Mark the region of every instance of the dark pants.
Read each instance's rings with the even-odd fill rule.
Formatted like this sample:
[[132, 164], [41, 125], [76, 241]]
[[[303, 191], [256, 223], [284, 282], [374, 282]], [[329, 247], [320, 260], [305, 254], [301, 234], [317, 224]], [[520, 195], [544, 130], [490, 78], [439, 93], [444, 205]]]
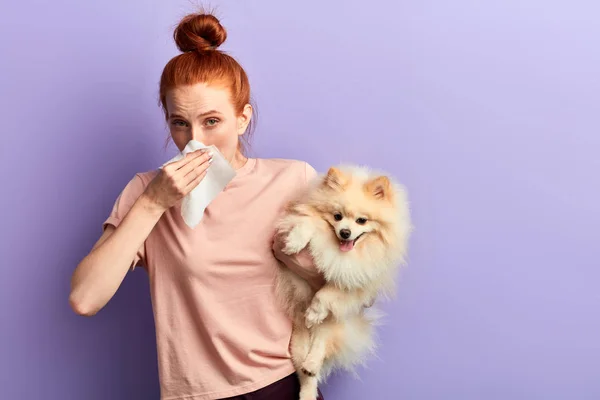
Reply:
[[[253, 392], [246, 394], [228, 398], [223, 400], [297, 400], [299, 395], [300, 387], [299, 381], [296, 374], [292, 374], [268, 386]], [[325, 400], [319, 391], [319, 397], [315, 400]]]

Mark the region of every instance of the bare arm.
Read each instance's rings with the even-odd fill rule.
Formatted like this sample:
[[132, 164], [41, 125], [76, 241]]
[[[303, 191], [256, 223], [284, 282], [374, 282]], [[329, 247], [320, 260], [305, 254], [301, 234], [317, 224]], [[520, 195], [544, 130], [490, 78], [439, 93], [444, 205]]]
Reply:
[[108, 226], [89, 254], [80, 262], [72, 276], [71, 285], [70, 304], [77, 314], [89, 316], [96, 314], [100, 309], [104, 307], [113, 296], [122, 282], [127, 272], [132, 265], [138, 251], [163, 213], [161, 209], [153, 205], [145, 195], [140, 197], [116, 229], [112, 224]]
[[134, 261], [139, 250], [164, 212], [198, 185], [206, 174], [212, 155], [203, 151], [187, 153], [185, 158], [164, 167], [132, 205], [116, 228], [109, 225], [88, 255], [79, 263], [72, 276], [69, 303], [77, 314], [89, 316], [94, 315], [108, 303], [117, 290]]
[[307, 248], [303, 249], [298, 254], [289, 255], [283, 252], [285, 245], [284, 234], [276, 234], [274, 240], [272, 249], [275, 257], [289, 269], [304, 279], [316, 290], [317, 290], [324, 285], [325, 281], [323, 277], [316, 268], [314, 261]]

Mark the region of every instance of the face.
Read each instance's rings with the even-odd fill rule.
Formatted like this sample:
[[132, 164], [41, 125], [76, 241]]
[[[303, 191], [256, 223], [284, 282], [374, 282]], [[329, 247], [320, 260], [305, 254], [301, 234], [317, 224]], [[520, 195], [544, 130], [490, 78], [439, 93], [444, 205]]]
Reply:
[[388, 179], [384, 177], [378, 177], [365, 182], [352, 180], [337, 169], [331, 168], [328, 173], [323, 185], [328, 189], [327, 201], [322, 206], [322, 216], [331, 226], [339, 241], [341, 251], [350, 251], [368, 235], [380, 229], [384, 218], [383, 211], [391, 200], [391, 192]]
[[239, 137], [244, 134], [251, 118], [252, 110], [251, 105], [247, 104], [239, 116], [231, 101], [230, 92], [226, 87], [202, 83], [194, 85], [174, 88], [166, 93], [166, 103], [168, 115], [168, 123], [172, 139], [181, 152], [190, 140], [197, 140], [208, 146], [215, 145], [219, 150], [236, 169], [246, 160], [239, 150]]
[[354, 210], [347, 206], [340, 206], [338, 210], [334, 211], [331, 215], [330, 219], [330, 223], [340, 240], [357, 240], [365, 233], [371, 230], [371, 226], [369, 226], [367, 222], [371, 222], [366, 211], [358, 210]]

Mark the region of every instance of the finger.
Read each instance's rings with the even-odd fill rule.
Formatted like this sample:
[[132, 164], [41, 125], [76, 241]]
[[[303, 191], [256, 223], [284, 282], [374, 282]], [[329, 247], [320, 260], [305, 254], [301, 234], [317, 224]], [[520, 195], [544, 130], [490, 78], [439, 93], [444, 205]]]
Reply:
[[188, 173], [183, 179], [183, 184], [186, 186], [200, 175], [206, 172], [209, 168], [212, 162], [212, 158], [205, 161], [203, 162], [195, 168]]
[[185, 180], [192, 180], [195, 176], [195, 172], [199, 169], [203, 168], [207, 168], [212, 161], [212, 153], [208, 152], [195, 159], [179, 169], [177, 172], [178, 176]]
[[206, 175], [207, 173], [207, 169], [206, 169], [198, 175], [190, 182], [189, 182], [185, 188], [185, 190], [186, 194], [190, 192], [196, 187], [198, 186], [198, 185]]
[[197, 150], [190, 152], [186, 153], [184, 157], [183, 157], [179, 160], [169, 164], [165, 167], [171, 169], [174, 171], [176, 171], [180, 169], [186, 165], [190, 162], [200, 157], [207, 152], [207, 149], [199, 149], [201, 150]]

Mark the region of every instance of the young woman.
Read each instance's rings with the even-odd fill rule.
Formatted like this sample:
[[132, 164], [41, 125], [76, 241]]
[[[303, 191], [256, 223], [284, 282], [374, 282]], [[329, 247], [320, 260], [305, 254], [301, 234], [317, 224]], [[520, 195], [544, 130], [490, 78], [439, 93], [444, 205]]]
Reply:
[[112, 298], [130, 268], [140, 265], [148, 271], [156, 326], [161, 398], [195, 400], [218, 399], [297, 400], [300, 386], [289, 353], [291, 323], [278, 306], [273, 290], [273, 279], [280, 261], [318, 284], [320, 278], [313, 268], [310, 258], [303, 252], [293, 258], [283, 255], [279, 241], [274, 239], [274, 225], [287, 200], [316, 173], [306, 162], [277, 159], [252, 159], [245, 155], [241, 141], [251, 123], [250, 87], [246, 73], [234, 59], [218, 50], [226, 38], [226, 32], [214, 15], [194, 14], [184, 18], [174, 32], [175, 41], [182, 53], [168, 62], [163, 71], [160, 83], [160, 96], [173, 141], [181, 151], [191, 139], [217, 147], [236, 170], [236, 176], [225, 189], [208, 207], [200, 224], [194, 230], [186, 226], [180, 215], [181, 199], [200, 183], [210, 166], [211, 154], [201, 151], [190, 153], [184, 158], [159, 170], [136, 174], [121, 193], [104, 225], [104, 232], [89, 254], [78, 265], [73, 275], [70, 302], [75, 311], [82, 315], [94, 315]]

